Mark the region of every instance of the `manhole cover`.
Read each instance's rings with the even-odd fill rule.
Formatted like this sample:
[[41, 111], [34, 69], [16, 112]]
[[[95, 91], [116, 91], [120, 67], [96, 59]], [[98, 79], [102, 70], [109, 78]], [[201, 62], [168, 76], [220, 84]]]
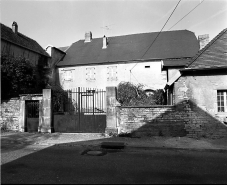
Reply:
[[81, 155], [87, 155], [98, 156], [102, 156], [108, 153], [106, 151], [94, 150], [86, 150], [82, 152]]

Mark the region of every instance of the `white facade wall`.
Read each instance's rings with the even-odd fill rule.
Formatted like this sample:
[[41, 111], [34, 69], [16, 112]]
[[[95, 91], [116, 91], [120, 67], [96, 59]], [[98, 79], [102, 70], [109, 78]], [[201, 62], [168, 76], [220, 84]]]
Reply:
[[[66, 67], [58, 69], [59, 79], [60, 86], [65, 90], [80, 87], [88, 87], [93, 88], [104, 89], [108, 86], [116, 86], [123, 81], [127, 82], [131, 82], [135, 84], [139, 83], [144, 84], [146, 89], [150, 88], [153, 89], [163, 89], [167, 81], [166, 75], [166, 71], [161, 71], [161, 61], [149, 61], [151, 62], [130, 63], [126, 63], [110, 64], [106, 65], [102, 64], [103, 65], [97, 65]], [[131, 74], [130, 72], [131, 69]]]

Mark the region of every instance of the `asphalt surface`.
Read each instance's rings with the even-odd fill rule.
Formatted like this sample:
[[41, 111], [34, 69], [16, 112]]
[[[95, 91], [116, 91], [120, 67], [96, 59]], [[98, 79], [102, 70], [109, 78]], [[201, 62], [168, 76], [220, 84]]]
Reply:
[[[10, 183], [23, 184], [29, 183], [33, 184], [54, 183], [68, 184], [72, 183], [77, 184], [83, 184], [102, 183], [115, 184], [126, 183], [133, 184], [140, 183], [144, 184], [163, 183], [173, 184], [178, 183], [216, 183], [227, 184], [227, 138], [213, 140], [209, 139], [193, 139], [185, 137], [181, 138], [177, 137], [159, 137], [139, 138], [117, 137], [111, 137], [101, 134], [68, 134], [54, 133], [50, 134], [9, 132], [1, 132], [1, 183], [6, 184]], [[120, 149], [108, 149], [109, 146], [125, 146]]]
[[92, 150], [95, 151], [100, 151], [103, 155], [93, 155], [93, 153], [89, 153], [92, 148], [81, 146], [53, 145], [39, 150], [2, 165], [1, 168], [1, 183], [6, 184], [12, 183], [17, 184], [92, 184], [151, 184], [163, 183], [168, 184], [192, 184], [196, 183], [203, 184], [227, 184], [227, 157], [226, 153], [213, 151], [175, 150], [164, 149], [142, 150], [131, 149], [111, 150]]

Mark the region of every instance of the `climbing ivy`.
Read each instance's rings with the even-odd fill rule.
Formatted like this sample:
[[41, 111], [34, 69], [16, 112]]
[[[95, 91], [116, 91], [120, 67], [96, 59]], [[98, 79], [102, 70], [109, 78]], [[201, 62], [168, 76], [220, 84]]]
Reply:
[[29, 60], [24, 58], [25, 57], [17, 57], [6, 55], [1, 55], [1, 73], [2, 79], [1, 83], [2, 89], [2, 99], [6, 99], [14, 96], [18, 96], [20, 94], [41, 93], [46, 84], [45, 83], [45, 77], [43, 72], [43, 68], [39, 65], [35, 66], [33, 66]]

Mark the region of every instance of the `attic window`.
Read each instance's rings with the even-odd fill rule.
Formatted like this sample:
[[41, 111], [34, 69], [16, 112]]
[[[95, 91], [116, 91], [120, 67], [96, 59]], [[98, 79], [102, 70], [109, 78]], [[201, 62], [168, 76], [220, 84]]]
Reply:
[[145, 66], [145, 68], [150, 68], [150, 66]]

